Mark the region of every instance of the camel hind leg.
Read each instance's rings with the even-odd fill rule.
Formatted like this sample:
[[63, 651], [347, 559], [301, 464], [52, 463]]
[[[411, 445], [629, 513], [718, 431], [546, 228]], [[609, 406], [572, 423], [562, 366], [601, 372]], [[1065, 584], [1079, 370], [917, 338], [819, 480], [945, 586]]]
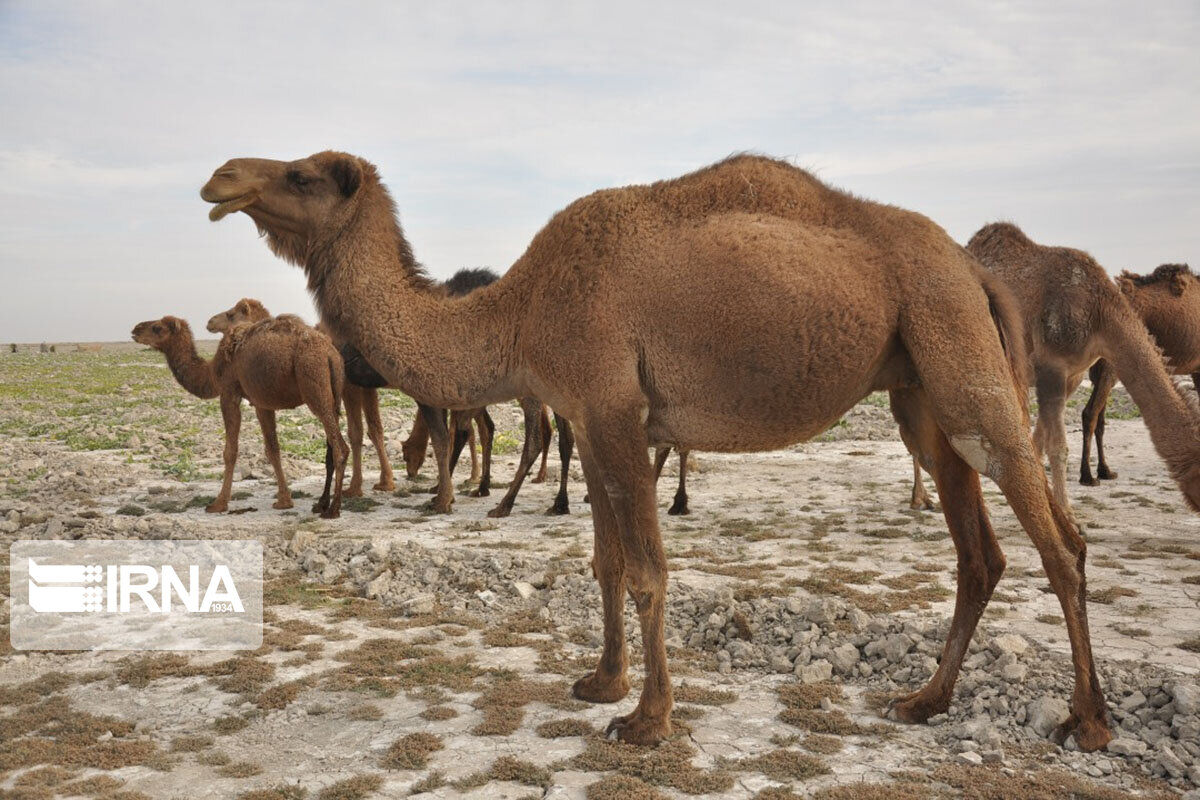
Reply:
[[567, 486], [569, 478], [569, 469], [572, 453], [575, 443], [574, 433], [570, 422], [555, 412], [554, 419], [559, 439], [560, 470], [559, 483], [559, 489], [554, 502], [546, 514], [555, 515], [564, 515], [569, 513], [569, 504]]
[[933, 510], [935, 506], [923, 482], [920, 461], [917, 455], [913, 454], [913, 482], [909, 505], [912, 510]]
[[482, 463], [482, 469], [477, 488], [471, 492], [471, 497], [485, 497], [490, 496], [491, 469], [495, 430], [494, 421], [486, 407], [475, 417], [475, 424], [478, 431], [479, 445]]
[[432, 443], [438, 469], [438, 478], [435, 497], [429, 506], [437, 513], [449, 513], [454, 500], [450, 467], [450, 455], [451, 443], [444, 410], [419, 403], [419, 412]]
[[541, 414], [544, 407], [540, 402], [532, 398], [522, 398], [520, 402], [524, 415], [525, 439], [519, 464], [513, 479], [505, 495], [497, 506], [490, 510], [487, 515], [493, 518], [506, 517], [510, 515], [517, 496], [536, 459], [538, 453], [542, 451], [542, 440]]
[[547, 465], [552, 433], [548, 410], [546, 406], [542, 404], [540, 410], [541, 452], [541, 461], [539, 470], [535, 476], [529, 480], [533, 484], [539, 484], [545, 482], [547, 475]]
[[225, 441], [223, 452], [223, 474], [222, 485], [216, 498], [204, 509], [209, 513], [218, 513], [227, 511], [232, 489], [232, 478], [237, 458], [241, 419], [241, 397], [222, 393], [220, 404], [224, 423]]
[[943, 512], [957, 553], [957, 589], [954, 616], [937, 671], [925, 688], [893, 703], [890, 713], [901, 721], [922, 722], [948, 708], [963, 658], [978, 622], [1004, 569], [1005, 560], [992, 529], [984, 505], [978, 475], [952, 447], [931, 414], [928, 399], [921, 390], [893, 390], [891, 394], [892, 411], [906, 445], [931, 473], [942, 501]]
[[[384, 434], [379, 405], [379, 395], [376, 389], [363, 389], [362, 394], [362, 409], [366, 421], [367, 433], [377, 453], [380, 464], [380, 477], [378, 482], [372, 487], [374, 491], [392, 492], [395, 488], [394, 475], [387, 451], [386, 438]], [[346, 391], [347, 397], [351, 385], [347, 384]]]
[[[1095, 670], [1087, 618], [1085, 565], [1086, 545], [1070, 517], [1050, 493], [1043, 470], [1033, 452], [1026, 421], [995, 329], [982, 303], [976, 314], [960, 300], [929, 298], [927, 319], [914, 313], [902, 334], [928, 399], [930, 412], [953, 449], [971, 468], [994, 479], [1040, 554], [1046, 574], [1063, 610], [1071, 646], [1075, 680], [1070, 717], [1057, 733], [1061, 737], [1072, 731], [1081, 750], [1101, 749], [1111, 738], [1104, 699]], [[962, 503], [961, 496], [952, 500], [948, 491], [940, 491], [944, 510]], [[954, 341], [941, 340], [939, 332], [954, 331]], [[911, 718], [919, 718], [920, 705], [910, 704]], [[950, 355], [970, 352], [973, 358]]]
[[[1097, 485], [1099, 480], [1115, 479], [1118, 475], [1109, 469], [1105, 459], [1103, 443], [1106, 404], [1117, 379], [1116, 372], [1107, 361], [1100, 359], [1089, 369], [1089, 377], [1093, 386], [1091, 395], [1082, 413], [1083, 437], [1080, 470], [1080, 484], [1092, 486]], [[1096, 441], [1097, 463], [1097, 475], [1093, 478], [1090, 467], [1091, 440], [1094, 436]]]

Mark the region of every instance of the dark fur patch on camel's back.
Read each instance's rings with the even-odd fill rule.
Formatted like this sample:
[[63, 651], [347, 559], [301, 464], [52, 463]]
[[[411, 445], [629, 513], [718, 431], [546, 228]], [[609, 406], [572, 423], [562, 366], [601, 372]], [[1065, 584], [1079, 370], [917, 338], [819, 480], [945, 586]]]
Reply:
[[1149, 275], [1140, 275], [1124, 270], [1119, 277], [1130, 280], [1135, 286], [1145, 286], [1172, 280], [1178, 276], [1184, 276], [1197, 277], [1190, 269], [1187, 264], [1163, 264], [1156, 268]]
[[499, 279], [499, 275], [490, 269], [484, 268], [477, 268], [473, 269], [462, 269], [455, 273], [444, 285], [448, 294], [453, 297], [460, 297], [468, 294], [477, 289], [490, 285]]

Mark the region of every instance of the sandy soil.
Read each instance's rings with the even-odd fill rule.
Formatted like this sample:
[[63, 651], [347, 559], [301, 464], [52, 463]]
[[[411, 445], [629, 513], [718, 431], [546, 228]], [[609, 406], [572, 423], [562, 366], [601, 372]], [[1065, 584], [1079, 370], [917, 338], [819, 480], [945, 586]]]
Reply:
[[[339, 521], [316, 520], [301, 499], [293, 512], [272, 511], [272, 483], [262, 478], [257, 431], [242, 426], [247, 478], [237, 482], [233, 515], [206, 515], [195, 499], [213, 494], [220, 440], [212, 410], [188, 401], [145, 353], [115, 351], [127, 390], [107, 407], [89, 392], [88, 355], [0, 358], [0, 377], [27, 376], [32, 386], [64, 378], [77, 392], [31, 399], [15, 390], [0, 394], [0, 528], [5, 544], [19, 538], [259, 538], [266, 548], [269, 610], [265, 646], [252, 654], [4, 653], [0, 660], [0, 796], [193, 797], [472, 797], [635, 798], [696, 795], [769, 798], [1174, 796], [1200, 783], [1198, 688], [1200, 665], [1200, 519], [1186, 510], [1138, 419], [1109, 421], [1107, 443], [1119, 480], [1099, 487], [1070, 487], [1075, 513], [1088, 538], [1091, 628], [1101, 676], [1113, 707], [1121, 752], [1086, 754], [1051, 744], [1042, 733], [1071, 691], [1066, 633], [1035, 552], [992, 484], [984, 492], [1009, 566], [982, 623], [950, 711], [927, 726], [901, 726], [880, 717], [883, 697], [920, 686], [933, 669], [953, 602], [954, 556], [940, 514], [907, 509], [910, 463], [879, 398], [870, 398], [820, 440], [771, 454], [698, 456], [689, 481], [691, 516], [666, 517], [676, 475], [674, 457], [659, 488], [671, 572], [668, 635], [677, 689], [677, 737], [651, 752], [614, 744], [599, 735], [610, 716], [632, 709], [641, 675], [636, 618], [627, 613], [636, 693], [611, 707], [571, 700], [567, 689], [599, 653], [599, 596], [588, 570], [592, 530], [577, 468], [572, 471], [570, 516], [548, 518], [557, 459], [551, 458], [551, 484], [526, 486], [510, 519], [485, 518], [497, 498], [458, 497], [451, 516], [427, 513], [427, 476], [350, 504]], [[321, 471], [299, 443], [287, 462], [294, 489], [318, 494]], [[384, 409], [394, 451], [412, 413], [400, 401]], [[69, 439], [30, 426], [40, 413], [80, 432]], [[508, 406], [495, 414], [505, 435], [519, 441], [519, 414]], [[186, 438], [194, 468], [182, 471], [169, 451]], [[516, 454], [498, 458], [498, 479], [512, 475]], [[297, 421], [297, 441], [316, 427]], [[376, 469], [368, 447], [368, 487]]]

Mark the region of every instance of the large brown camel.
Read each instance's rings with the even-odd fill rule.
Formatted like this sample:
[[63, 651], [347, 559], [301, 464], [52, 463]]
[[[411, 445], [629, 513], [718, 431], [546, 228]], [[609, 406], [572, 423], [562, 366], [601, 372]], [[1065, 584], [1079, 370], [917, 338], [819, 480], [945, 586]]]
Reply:
[[[1166, 359], [1167, 367], [1173, 375], [1191, 375], [1194, 389], [1200, 393], [1200, 277], [1191, 272], [1186, 264], [1163, 264], [1148, 275], [1138, 275], [1125, 270], [1117, 279], [1118, 287], [1145, 325]], [[1083, 431], [1080, 482], [1085, 485], [1096, 485], [1099, 480], [1115, 479], [1117, 475], [1107, 464], [1103, 448], [1105, 409], [1109, 395], [1117, 379], [1117, 372], [1107, 360], [1101, 359], [1090, 368], [1089, 376], [1093, 386], [1092, 393], [1082, 415]], [[1094, 478], [1090, 468], [1090, 446], [1093, 435], [1096, 441], [1097, 472]]]
[[[1033, 437], [1040, 454], [1048, 456], [1054, 493], [1063, 509], [1071, 512], [1066, 491], [1068, 454], [1064, 416], [1066, 402], [1092, 364], [1101, 358], [1110, 363], [1140, 409], [1154, 445], [1192, 510], [1200, 510], [1200, 411], [1196, 407], [1195, 395], [1181, 391], [1170, 378], [1161, 355], [1137, 313], [1101, 266], [1084, 251], [1036, 244], [1012, 223], [993, 223], [980, 228], [966, 248], [1014, 292], [1025, 324], [1025, 339], [1032, 364], [1038, 411]], [[923, 489], [916, 463], [913, 502]]]
[[[219, 395], [225, 430], [224, 471], [221, 490], [205, 510], [212, 513], [227, 511], [232, 488], [232, 478], [238, 451], [242, 398], [254, 406], [262, 429], [265, 449], [277, 481], [276, 509], [292, 508], [293, 502], [282, 468], [274, 412], [306, 405], [324, 426], [327, 444], [325, 491], [313, 509], [326, 518], [336, 518], [340, 511], [343, 474], [348, 449], [338, 427], [338, 409], [343, 381], [341, 360], [329, 339], [289, 314], [231, 327], [226, 331], [211, 363], [197, 356], [191, 329], [185, 321], [171, 316], [138, 324], [131, 332], [134, 340], [162, 351], [179, 383], [189, 392], [205, 399]], [[337, 478], [330, 498], [334, 474]]]
[[1091, 649], [1085, 601], [1084, 540], [1052, 495], [1032, 447], [1023, 396], [1025, 359], [1020, 333], [1001, 286], [938, 226], [919, 214], [843, 194], [786, 162], [740, 155], [677, 179], [595, 192], [554, 215], [500, 282], [458, 300], [437, 297], [403, 241], [394, 205], [373, 164], [345, 153], [325, 152], [295, 161], [235, 159], [218, 168], [200, 192], [214, 221], [239, 210], [251, 217], [275, 253], [303, 267], [323, 319], [397, 386], [432, 407], [469, 408], [534, 395], [572, 421], [591, 502], [596, 542], [592, 563], [604, 604], [604, 648], [595, 671], [575, 683], [574, 695], [593, 702], [618, 702], [629, 692], [622, 598], [633, 599], [641, 627], [646, 677], [638, 705], [608, 728], [624, 741], [651, 745], [671, 733], [672, 691], [663, 639], [667, 565], [658, 524], [650, 446], [741, 452], [778, 449], [822, 432], [873, 389], [888, 389], [903, 436], [934, 475], [958, 557], [956, 610], [939, 667], [927, 686], [890, 706], [893, 717], [918, 722], [947, 709], [967, 646], [1005, 563], [984, 507], [978, 472], [995, 480], [1037, 548], [1063, 611], [1072, 646], [1075, 681], [1070, 717], [1061, 728], [1087, 750], [1103, 747], [1111, 737]]

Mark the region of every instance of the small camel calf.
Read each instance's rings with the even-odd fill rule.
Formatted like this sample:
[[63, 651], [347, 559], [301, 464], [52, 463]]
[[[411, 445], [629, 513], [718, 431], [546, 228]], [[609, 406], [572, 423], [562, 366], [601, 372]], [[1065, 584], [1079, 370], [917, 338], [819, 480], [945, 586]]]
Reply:
[[191, 393], [205, 399], [219, 396], [226, 435], [223, 482], [217, 498], [205, 508], [210, 513], [227, 511], [238, 450], [242, 398], [254, 405], [263, 433], [266, 453], [273, 466], [277, 483], [276, 509], [292, 508], [293, 503], [282, 468], [274, 412], [306, 405], [322, 423], [326, 436], [326, 478], [323, 494], [313, 509], [327, 519], [339, 517], [345, 465], [349, 450], [337, 422], [344, 380], [341, 358], [329, 339], [290, 314], [274, 318], [268, 315], [258, 321], [228, 326], [213, 360], [205, 361], [196, 352], [191, 329], [184, 320], [170, 316], [137, 324], [132, 334], [134, 340], [163, 352], [178, 382]]

